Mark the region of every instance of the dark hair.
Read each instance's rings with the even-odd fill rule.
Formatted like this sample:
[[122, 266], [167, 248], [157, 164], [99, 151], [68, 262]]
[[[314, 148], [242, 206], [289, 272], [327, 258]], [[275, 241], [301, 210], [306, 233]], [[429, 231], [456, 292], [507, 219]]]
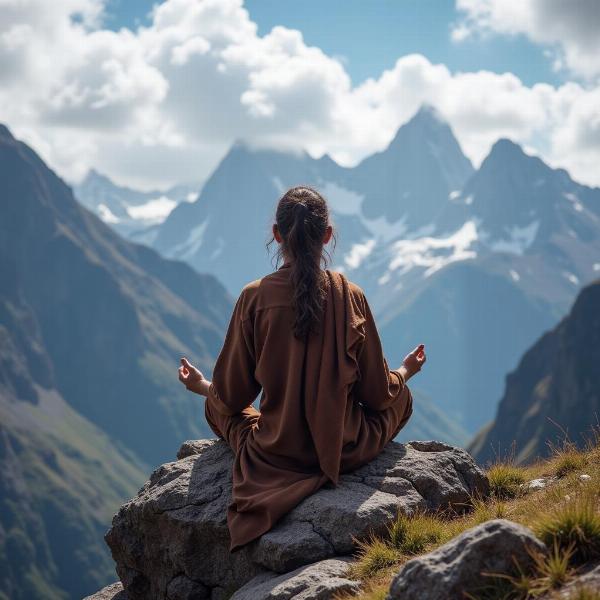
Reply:
[[[291, 260], [290, 279], [293, 285], [293, 303], [295, 312], [294, 333], [296, 338], [303, 339], [312, 331], [316, 330], [320, 321], [325, 293], [324, 274], [319, 265], [322, 261], [326, 267], [328, 261], [324, 254], [323, 238], [330, 223], [328, 206], [322, 195], [310, 186], [297, 186], [288, 190], [278, 201], [275, 218], [277, 228], [282, 238], [282, 242], [276, 253], [277, 265], [284, 254]], [[273, 236], [266, 246], [268, 247], [275, 240]], [[330, 257], [329, 253], [325, 249], [325, 254]], [[335, 245], [335, 234], [333, 238]]]

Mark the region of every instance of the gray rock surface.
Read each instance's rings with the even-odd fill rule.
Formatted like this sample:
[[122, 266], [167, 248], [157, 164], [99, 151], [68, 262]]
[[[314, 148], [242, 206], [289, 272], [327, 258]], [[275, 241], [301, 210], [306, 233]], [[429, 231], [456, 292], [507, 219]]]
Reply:
[[486, 522], [464, 532], [436, 550], [405, 563], [398, 574], [393, 578], [386, 600], [447, 600], [451, 598], [463, 598], [465, 592], [477, 595], [493, 584], [493, 579], [483, 573], [511, 574], [517, 572], [515, 560], [525, 572], [534, 565], [530, 551], [546, 552], [546, 546], [537, 539], [529, 529], [510, 521], [499, 519]]
[[341, 557], [334, 559], [328, 559], [300, 567], [286, 574], [277, 574], [269, 571], [259, 574], [247, 583], [232, 596], [230, 600], [286, 600], [290, 599], [303, 600], [327, 600], [336, 592], [350, 592], [357, 593], [360, 589], [360, 583], [349, 579], [345, 576], [352, 561], [351, 557]]
[[486, 495], [489, 490], [488, 480], [465, 450], [434, 442], [389, 443], [376, 459], [352, 472], [342, 475], [338, 486], [328, 485], [303, 501], [264, 535], [233, 553], [229, 553], [229, 534], [226, 521], [226, 509], [231, 500], [231, 467], [233, 455], [226, 443], [217, 439], [187, 442], [180, 448], [178, 461], [163, 465], [154, 472], [135, 498], [121, 507], [106, 538], [116, 564], [117, 572], [131, 600], [162, 598], [173, 600], [217, 599], [226, 597], [266, 570], [276, 573], [286, 573], [303, 565], [338, 556], [349, 555], [355, 548], [355, 539], [363, 539], [371, 533], [381, 533], [398, 511], [412, 512], [417, 509], [436, 509], [450, 505], [460, 508], [475, 493]]
[[123, 589], [121, 582], [116, 582], [105, 587], [100, 590], [94, 594], [86, 597], [82, 600], [128, 600], [127, 593]]

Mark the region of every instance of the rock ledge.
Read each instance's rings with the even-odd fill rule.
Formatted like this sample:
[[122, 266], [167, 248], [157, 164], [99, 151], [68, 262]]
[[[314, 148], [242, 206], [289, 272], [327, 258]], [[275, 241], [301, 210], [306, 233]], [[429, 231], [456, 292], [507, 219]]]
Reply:
[[[475, 494], [485, 496], [490, 491], [487, 479], [466, 451], [437, 442], [389, 443], [376, 459], [352, 472], [342, 475], [338, 486], [328, 485], [304, 500], [262, 537], [231, 554], [225, 512], [231, 499], [231, 467], [233, 455], [225, 441], [213, 439], [185, 442], [178, 453], [178, 460], [158, 468], [135, 497], [121, 507], [106, 537], [128, 600], [166, 599], [171, 600], [217, 600], [228, 597], [238, 589], [240, 598], [247, 597], [248, 583], [255, 577], [257, 598], [285, 598], [266, 591], [272, 581], [283, 590], [292, 588], [297, 596], [302, 593], [302, 581], [318, 586], [316, 573], [322, 573], [352, 588], [352, 583], [343, 577], [345, 565], [355, 548], [355, 540], [363, 539], [371, 533], [382, 533], [398, 511], [433, 510], [453, 506], [459, 509]], [[295, 569], [300, 573], [292, 583], [290, 577]], [[326, 586], [318, 597], [328, 597]], [[321, 562], [307, 570], [299, 567]]]

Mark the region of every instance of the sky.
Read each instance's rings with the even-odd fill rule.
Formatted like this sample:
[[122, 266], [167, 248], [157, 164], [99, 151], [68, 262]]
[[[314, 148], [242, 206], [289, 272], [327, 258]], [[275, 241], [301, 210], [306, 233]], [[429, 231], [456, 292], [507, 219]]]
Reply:
[[[320, 47], [327, 55], [341, 57], [354, 86], [392, 67], [399, 56], [420, 52], [432, 62], [443, 62], [453, 72], [486, 69], [497, 73], [512, 72], [528, 85], [538, 82], [561, 83], [566, 80], [565, 75], [552, 69], [552, 64], [544, 54], [544, 49], [528, 40], [525, 35], [507, 37], [491, 36], [484, 43], [472, 39], [460, 44], [453, 43], [449, 34], [452, 24], [459, 22], [459, 14], [453, 0], [327, 0], [251, 0], [244, 3], [250, 17], [258, 26], [258, 34], [264, 36], [275, 26], [280, 25], [301, 31], [306, 44]], [[154, 0], [112, 0], [107, 4], [105, 25], [114, 30], [124, 27], [133, 28], [151, 23], [150, 14]]]
[[478, 166], [498, 137], [509, 137], [553, 166], [567, 168], [574, 178], [590, 185], [600, 185], [600, 0], [313, 0], [169, 0], [154, 2], [137, 0], [0, 0], [0, 121], [31, 146], [68, 182], [78, 182], [91, 167], [108, 175], [117, 182], [145, 189], [205, 180], [237, 138], [256, 145], [294, 151], [304, 150], [316, 157], [326, 153], [348, 167], [388, 145], [397, 130], [424, 103], [433, 104], [452, 127], [466, 155]]

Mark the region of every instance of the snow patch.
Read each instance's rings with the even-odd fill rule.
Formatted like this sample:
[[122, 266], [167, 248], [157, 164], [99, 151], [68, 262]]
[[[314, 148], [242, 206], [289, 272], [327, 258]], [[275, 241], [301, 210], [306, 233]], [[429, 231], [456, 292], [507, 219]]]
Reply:
[[102, 220], [103, 221], [108, 224], [117, 224], [121, 220], [111, 211], [109, 207], [104, 204], [99, 204], [97, 208], [97, 212]]
[[189, 203], [193, 203], [197, 201], [199, 196], [199, 192], [191, 192], [186, 195], [185, 200], [185, 201]]
[[155, 224], [162, 223], [175, 207], [177, 202], [165, 196], [161, 196], [158, 198], [152, 199], [142, 205], [128, 206], [126, 209], [129, 216], [134, 219], [143, 221], [148, 224]]
[[517, 282], [520, 280], [520, 276], [518, 272], [512, 269], [510, 269], [509, 272], [510, 275], [513, 280], [513, 281]]
[[593, 270], [596, 271], [600, 271], [600, 263], [594, 263], [593, 266]]
[[449, 193], [448, 198], [451, 201], [455, 200], [461, 195], [461, 191], [459, 190], [454, 190]]
[[377, 279], [379, 285], [383, 285], [387, 284], [390, 281], [391, 275], [389, 271], [385, 273], [380, 277]]
[[579, 281], [578, 277], [574, 274], [569, 272], [563, 272], [563, 274], [567, 280], [571, 282], [574, 285], [578, 285]]
[[334, 212], [345, 215], [359, 215], [363, 198], [363, 196], [352, 190], [343, 187], [334, 182], [326, 181], [320, 184], [321, 190], [329, 205]]
[[469, 194], [465, 199], [464, 201], [465, 205], [471, 205], [473, 202], [474, 198], [473, 194]]
[[385, 216], [381, 216], [374, 219], [363, 219], [363, 223], [373, 236], [382, 241], [387, 242], [393, 239], [401, 236], [406, 233], [407, 228], [405, 224], [405, 217], [393, 223], [390, 223]]
[[521, 255], [531, 246], [535, 239], [540, 225], [539, 221], [534, 221], [528, 225], [523, 227], [513, 226], [508, 232], [508, 239], [496, 240], [490, 244], [490, 250], [497, 252], [506, 252], [514, 254]]
[[209, 258], [209, 260], [213, 260], [220, 255], [225, 246], [225, 243], [223, 238], [219, 237], [217, 240], [217, 246], [211, 254]]
[[391, 249], [393, 256], [388, 268], [388, 272], [399, 270], [400, 274], [405, 273], [414, 268], [419, 267], [425, 268], [424, 276], [427, 277], [449, 264], [455, 262], [475, 258], [477, 255], [475, 251], [470, 249], [471, 245], [478, 240], [477, 227], [475, 221], [467, 221], [458, 231], [446, 238], [423, 237], [407, 240], [399, 240], [393, 243]]
[[170, 256], [177, 257], [181, 259], [187, 259], [192, 257], [198, 250], [202, 246], [204, 234], [208, 224], [209, 219], [207, 219], [197, 226], [192, 228], [185, 241], [173, 247], [170, 252]]
[[358, 243], [353, 245], [349, 253], [344, 257], [344, 261], [349, 268], [354, 269], [358, 268], [365, 258], [367, 258], [375, 246], [375, 239], [370, 239], [363, 243]]
[[569, 192], [565, 192], [564, 194], [563, 192], [564, 197], [570, 201], [573, 205], [574, 209], [579, 212], [583, 212], [583, 207], [579, 200], [575, 194]]

